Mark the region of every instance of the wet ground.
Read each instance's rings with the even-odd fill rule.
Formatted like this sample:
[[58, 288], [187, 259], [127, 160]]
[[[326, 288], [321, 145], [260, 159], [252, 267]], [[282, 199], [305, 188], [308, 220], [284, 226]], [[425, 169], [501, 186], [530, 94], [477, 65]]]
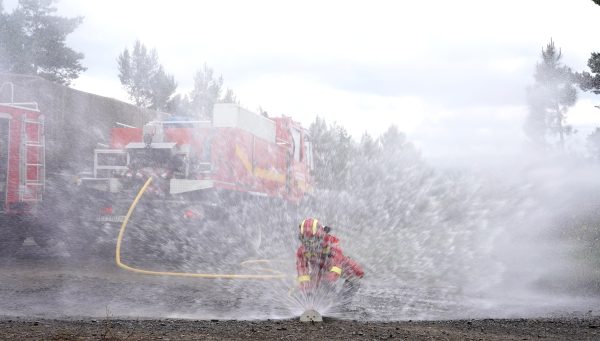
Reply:
[[[52, 253], [33, 245], [24, 247], [16, 257], [0, 259], [0, 284], [0, 315], [45, 317], [68, 316], [147, 318], [236, 319], [285, 319], [299, 316], [304, 310], [315, 307], [326, 316], [340, 319], [383, 320], [442, 318], [453, 311], [467, 312], [465, 307], [460, 307], [454, 293], [438, 288], [408, 288], [398, 285], [365, 282], [352, 302], [342, 307], [337, 305], [333, 298], [325, 297], [309, 302], [295, 293], [293, 258], [285, 262], [274, 261], [260, 266], [283, 272], [285, 278], [275, 280], [213, 279], [142, 275], [117, 268], [111, 255], [105, 259], [82, 259], [68, 255]], [[179, 269], [150, 262], [142, 262], [139, 266], [146, 269], [214, 274], [271, 274], [254, 267], [240, 265], [242, 259], [227, 263], [198, 265], [194, 268]]]
[[[116, 267], [111, 258], [90, 260], [45, 251], [34, 245], [27, 245], [16, 257], [0, 259], [0, 339], [38, 340], [118, 339], [136, 340], [149, 339], [242, 339], [292, 339], [391, 338], [461, 340], [467, 339], [520, 340], [533, 338], [560, 339], [600, 339], [598, 311], [592, 309], [598, 306], [592, 300], [585, 305], [577, 304], [578, 312], [571, 306], [542, 305], [525, 313], [517, 303], [512, 311], [510, 302], [501, 306], [490, 304], [490, 300], [467, 299], [451, 288], [421, 287], [408, 287], [402, 283], [366, 281], [351, 304], [343, 307], [317, 304], [326, 317], [324, 323], [302, 324], [296, 318], [310, 304], [300, 299], [290, 290], [293, 286], [293, 267], [286, 263], [271, 264], [289, 276], [280, 280], [252, 280], [206, 279], [140, 275]], [[213, 268], [206, 266], [206, 272], [236, 273], [252, 273], [258, 270], [232, 263]], [[527, 319], [484, 319], [487, 317], [527, 317]]]

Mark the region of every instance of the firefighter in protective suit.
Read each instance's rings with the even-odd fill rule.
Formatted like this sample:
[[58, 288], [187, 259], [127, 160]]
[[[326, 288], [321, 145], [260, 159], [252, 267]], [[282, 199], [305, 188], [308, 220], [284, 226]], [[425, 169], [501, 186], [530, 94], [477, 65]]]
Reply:
[[319, 287], [324, 285], [332, 287], [339, 281], [343, 281], [342, 291], [344, 298], [351, 300], [359, 287], [359, 280], [364, 276], [364, 272], [360, 265], [350, 258], [344, 255], [339, 245], [339, 239], [329, 233], [331, 228], [325, 227], [315, 218], [308, 218], [303, 220], [299, 226], [299, 237], [301, 244], [297, 251], [296, 257], [297, 265], [298, 280], [301, 290], [306, 293], [311, 293]]

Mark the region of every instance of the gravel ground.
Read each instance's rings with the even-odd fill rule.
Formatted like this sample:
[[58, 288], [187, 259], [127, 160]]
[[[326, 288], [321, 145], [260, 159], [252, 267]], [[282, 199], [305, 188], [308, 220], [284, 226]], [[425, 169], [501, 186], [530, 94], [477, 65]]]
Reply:
[[0, 338], [10, 340], [204, 340], [227, 339], [261, 340], [266, 339], [300, 340], [364, 339], [453, 340], [596, 340], [600, 339], [600, 317], [578, 317], [547, 319], [498, 319], [430, 321], [380, 322], [366, 322], [347, 320], [326, 319], [320, 323], [304, 323], [294, 320], [239, 321], [233, 320], [183, 320], [179, 319], [143, 320], [98, 319], [72, 320], [40, 319], [3, 317], [0, 321]]

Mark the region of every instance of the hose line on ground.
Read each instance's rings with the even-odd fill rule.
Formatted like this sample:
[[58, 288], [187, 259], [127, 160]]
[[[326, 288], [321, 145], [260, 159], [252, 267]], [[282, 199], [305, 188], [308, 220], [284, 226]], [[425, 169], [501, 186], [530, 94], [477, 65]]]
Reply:
[[[186, 277], [202, 278], [217, 279], [283, 279], [285, 276], [282, 272], [264, 267], [257, 268], [259, 270], [272, 273], [268, 275], [252, 274], [226, 274], [196, 273], [174, 272], [152, 271], [153, 270], [140, 269], [127, 265], [121, 262], [121, 244], [129, 219], [140, 199], [152, 181], [152, 177], [149, 177], [138, 193], [130, 206], [121, 226], [118, 236], [115, 253], [115, 259], [117, 266], [125, 270], [137, 273], [149, 275]], [[268, 263], [268, 260], [248, 260], [241, 263], [242, 266], [255, 263]]]

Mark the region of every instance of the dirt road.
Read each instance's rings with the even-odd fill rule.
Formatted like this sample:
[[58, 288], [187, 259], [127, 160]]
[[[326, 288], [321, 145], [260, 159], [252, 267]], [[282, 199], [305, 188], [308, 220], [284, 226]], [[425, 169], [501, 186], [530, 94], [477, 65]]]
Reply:
[[295, 320], [240, 321], [222, 320], [121, 320], [114, 319], [60, 320], [3, 317], [0, 321], [0, 338], [11, 340], [199, 340], [229, 339], [250, 340], [256, 339], [265, 340], [281, 339], [286, 340], [377, 339], [441, 340], [598, 340], [600, 336], [600, 318], [520, 319], [506, 320], [497, 319], [440, 321], [368, 322], [327, 319], [321, 323], [303, 323]]

